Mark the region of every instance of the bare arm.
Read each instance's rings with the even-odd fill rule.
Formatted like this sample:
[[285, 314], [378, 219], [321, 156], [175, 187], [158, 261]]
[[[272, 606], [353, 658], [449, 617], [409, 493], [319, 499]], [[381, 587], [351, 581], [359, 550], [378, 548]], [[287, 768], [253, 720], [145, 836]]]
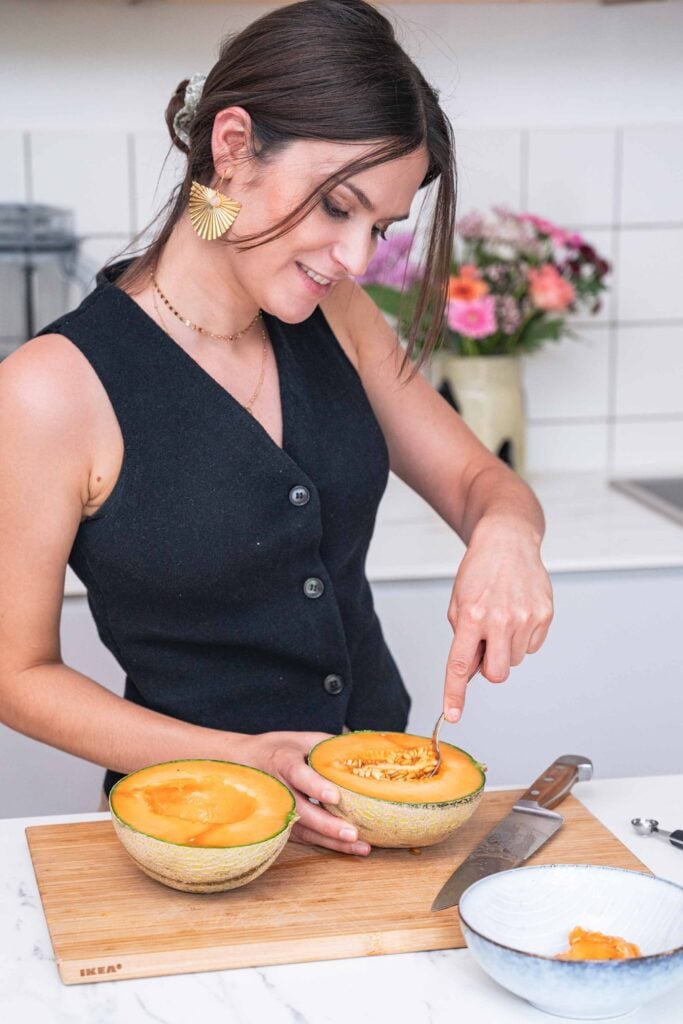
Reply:
[[392, 470], [426, 500], [469, 546], [455, 580], [447, 615], [455, 633], [448, 660], [443, 707], [452, 722], [461, 715], [468, 678], [475, 669], [481, 648], [485, 645], [483, 673], [491, 682], [503, 682], [511, 667], [542, 646], [552, 617], [552, 596], [549, 578], [539, 556], [545, 521], [539, 504], [529, 487], [478, 440], [452, 408], [419, 373], [409, 381], [409, 369], [399, 375], [402, 353], [395, 334], [369, 296], [351, 281], [326, 302], [331, 323], [352, 342], [358, 371], [387, 441]]
[[124, 774], [149, 764], [186, 757], [205, 757], [234, 760], [262, 768], [283, 779], [295, 792], [301, 820], [296, 824], [297, 838], [347, 852], [367, 852], [367, 846], [355, 847], [356, 832], [345, 833], [346, 824], [306, 798], [336, 802], [339, 793], [305, 764], [305, 755], [324, 734], [284, 732], [251, 736], [196, 726], [130, 703], [61, 661], [59, 630], [66, 564], [76, 533], [93, 491], [93, 445], [101, 430], [101, 385], [82, 355], [64, 337], [46, 336], [27, 343], [0, 365], [0, 692], [0, 714], [6, 725], [35, 739]]

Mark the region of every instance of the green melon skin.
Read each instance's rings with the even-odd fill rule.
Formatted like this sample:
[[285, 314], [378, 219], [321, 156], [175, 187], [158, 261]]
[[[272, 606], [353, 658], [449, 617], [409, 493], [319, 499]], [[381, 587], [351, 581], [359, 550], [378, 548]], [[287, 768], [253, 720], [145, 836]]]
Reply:
[[112, 819], [115, 831], [124, 848], [142, 871], [150, 877], [174, 889], [197, 893], [221, 892], [240, 887], [252, 881], [267, 870], [285, 846], [297, 817], [293, 812], [282, 831], [266, 840], [240, 847], [194, 847], [175, 844], [141, 833], [125, 824], [112, 813]]
[[388, 848], [412, 848], [436, 845], [467, 821], [475, 810], [483, 794], [483, 784], [480, 790], [452, 802], [424, 804], [398, 803], [365, 796], [339, 787], [340, 801], [337, 805], [322, 804], [329, 812], [344, 819], [357, 828], [359, 840], [374, 846]]

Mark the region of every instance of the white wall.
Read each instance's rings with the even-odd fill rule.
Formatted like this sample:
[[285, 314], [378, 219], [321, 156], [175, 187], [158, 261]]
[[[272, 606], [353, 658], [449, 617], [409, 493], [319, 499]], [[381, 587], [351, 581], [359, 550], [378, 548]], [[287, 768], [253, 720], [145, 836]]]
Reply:
[[[610, 474], [683, 469], [683, 193], [679, 176], [683, 158], [683, 3], [644, 5], [441, 5], [385, 7], [406, 49], [437, 88], [458, 135], [461, 213], [498, 202], [532, 210], [582, 231], [616, 266], [604, 313], [578, 326], [582, 339], [563, 341], [526, 360], [530, 469], [598, 469]], [[158, 182], [168, 143], [161, 113], [180, 78], [211, 66], [222, 34], [238, 29], [269, 8], [238, 5], [185, 6], [152, 2], [131, 6], [25, 0], [4, 0], [0, 16], [0, 201], [28, 199], [74, 208], [86, 256], [97, 265], [123, 245], [161, 203], [182, 166], [175, 150]], [[0, 290], [18, 285], [0, 277]]]

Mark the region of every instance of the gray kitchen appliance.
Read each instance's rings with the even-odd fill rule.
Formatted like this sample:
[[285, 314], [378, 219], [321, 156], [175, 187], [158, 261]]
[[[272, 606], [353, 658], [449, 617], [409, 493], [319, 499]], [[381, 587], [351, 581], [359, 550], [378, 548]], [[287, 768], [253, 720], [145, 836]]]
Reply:
[[652, 509], [665, 515], [678, 523], [683, 524], [683, 476], [673, 477], [629, 479], [619, 479], [611, 481], [610, 485], [615, 489], [639, 501]]
[[33, 335], [35, 331], [77, 304], [94, 285], [94, 269], [81, 258], [81, 240], [74, 231], [74, 219], [71, 211], [41, 204], [0, 203], [0, 360]]

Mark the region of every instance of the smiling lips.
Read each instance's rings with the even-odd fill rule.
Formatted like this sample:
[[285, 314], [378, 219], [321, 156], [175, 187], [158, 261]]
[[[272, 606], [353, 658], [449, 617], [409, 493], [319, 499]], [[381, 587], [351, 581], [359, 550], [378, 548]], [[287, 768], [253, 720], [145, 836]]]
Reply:
[[311, 279], [321, 286], [326, 286], [332, 283], [332, 279], [324, 277], [305, 265], [297, 262], [297, 266]]

